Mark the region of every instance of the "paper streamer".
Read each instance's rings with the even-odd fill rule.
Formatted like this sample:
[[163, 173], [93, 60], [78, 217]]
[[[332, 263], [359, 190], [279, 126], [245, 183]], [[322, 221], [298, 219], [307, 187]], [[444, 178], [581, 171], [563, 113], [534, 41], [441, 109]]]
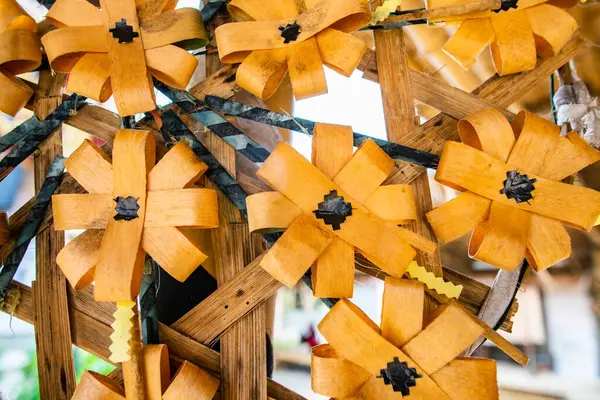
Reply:
[[372, 14], [372, 18], [369, 24], [373, 25], [386, 19], [390, 14], [394, 12], [399, 8], [401, 4], [401, 0], [385, 0], [382, 5], [378, 6]]
[[438, 293], [446, 296], [449, 298], [453, 298], [458, 299], [463, 289], [463, 285], [455, 285], [451, 282], [444, 281], [443, 279], [428, 271], [423, 267], [418, 265], [415, 260], [409, 264], [407, 271], [406, 271], [410, 278], [417, 280], [425, 284], [429, 289], [434, 290]]
[[114, 321], [111, 325], [113, 332], [110, 336], [112, 343], [109, 347], [111, 354], [108, 359], [115, 363], [120, 363], [128, 361], [130, 358], [130, 349], [129, 342], [132, 336], [133, 321], [132, 320], [135, 314], [132, 308], [136, 306], [136, 303], [132, 301], [122, 301], [117, 303], [117, 309], [113, 315], [114, 317]]
[[4, 298], [11, 282], [21, 262], [30, 242], [35, 236], [43, 220], [52, 195], [60, 185], [61, 177], [64, 170], [64, 163], [66, 158], [59, 156], [55, 158], [27, 216], [27, 219], [14, 245], [12, 250], [7, 257], [0, 273], [0, 300]]

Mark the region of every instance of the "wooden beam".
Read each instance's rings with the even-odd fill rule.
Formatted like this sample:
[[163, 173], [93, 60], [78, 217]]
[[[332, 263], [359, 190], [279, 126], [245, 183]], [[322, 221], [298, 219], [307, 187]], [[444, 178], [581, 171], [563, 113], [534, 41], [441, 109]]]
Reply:
[[[71, 399], [75, 389], [76, 384], [69, 323], [69, 311], [67, 299], [67, 281], [55, 261], [57, 254], [65, 246], [64, 232], [58, 232], [51, 228], [43, 231], [36, 238], [36, 279], [33, 283], [35, 318], [35, 334], [40, 398]], [[66, 79], [65, 74], [54, 74], [48, 70], [41, 70], [39, 76], [39, 83], [33, 112], [42, 119], [47, 117], [62, 101], [61, 91]], [[50, 134], [35, 152], [34, 169], [35, 191], [39, 191], [56, 156], [62, 155], [62, 133], [60, 128]]]
[[[71, 340], [74, 345], [100, 358], [109, 363], [111, 341], [109, 337], [112, 332], [110, 325], [115, 308], [114, 303], [95, 302], [92, 287], [77, 291], [69, 289]], [[170, 354], [180, 359], [185, 359], [206, 370], [218, 375], [220, 371], [219, 353], [176, 331], [167, 325], [159, 324], [160, 341], [169, 347]], [[31, 288], [14, 280], [9, 287], [18, 289], [21, 294], [20, 301], [13, 315], [18, 318], [28, 323], [33, 324], [36, 318], [32, 292]], [[303, 400], [304, 398], [280, 384], [269, 379], [267, 383], [267, 393], [269, 397], [278, 400]], [[5, 308], [0, 311], [7, 312]]]
[[[382, 96], [387, 135], [388, 140], [401, 144], [406, 144], [406, 138], [418, 125], [411, 87], [410, 71], [408, 65], [408, 56], [406, 52], [402, 30], [375, 31], [376, 60], [378, 67], [380, 85]], [[407, 227], [430, 241], [437, 242], [436, 236], [426, 220], [425, 214], [433, 209], [427, 173], [421, 175], [411, 182], [418, 218]], [[416, 258], [418, 264], [437, 276], [442, 277], [442, 269], [439, 249], [433, 254], [427, 254], [418, 250]], [[435, 309], [438, 304], [426, 298], [424, 311], [426, 315]]]

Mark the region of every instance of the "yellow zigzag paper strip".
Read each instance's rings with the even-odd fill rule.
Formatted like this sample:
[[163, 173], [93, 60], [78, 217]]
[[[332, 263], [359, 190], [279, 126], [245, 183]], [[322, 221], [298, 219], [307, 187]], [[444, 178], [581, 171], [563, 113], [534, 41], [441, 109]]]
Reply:
[[407, 272], [410, 277], [424, 283], [429, 289], [434, 290], [438, 293], [446, 296], [449, 298], [454, 298], [458, 299], [462, 291], [463, 287], [462, 285], [455, 285], [451, 282], [445, 282], [441, 277], [436, 277], [433, 273], [428, 271], [423, 267], [419, 266], [415, 261], [412, 261], [407, 268]]
[[117, 309], [113, 315], [115, 319], [111, 326], [114, 331], [110, 336], [112, 343], [109, 348], [111, 354], [109, 360], [115, 363], [120, 363], [128, 361], [131, 358], [129, 353], [130, 349], [129, 342], [131, 338], [131, 330], [133, 327], [132, 317], [135, 315], [133, 309], [136, 303], [132, 301], [124, 301], [122, 302], [117, 302]]
[[372, 14], [372, 18], [369, 24], [374, 25], [386, 19], [392, 12], [396, 11], [396, 9], [400, 7], [401, 0], [385, 0], [383, 4], [375, 9]]

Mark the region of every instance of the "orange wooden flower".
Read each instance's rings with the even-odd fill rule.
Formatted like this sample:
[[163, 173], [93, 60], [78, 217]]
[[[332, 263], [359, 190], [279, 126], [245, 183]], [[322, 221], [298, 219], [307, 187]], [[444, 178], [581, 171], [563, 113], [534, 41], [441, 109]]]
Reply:
[[15, 76], [36, 69], [41, 63], [41, 43], [36, 33], [37, 29], [36, 23], [20, 6], [15, 0], [0, 0], [0, 111], [13, 116], [24, 107], [34, 93], [30, 87]]
[[[577, 23], [567, 12], [553, 5], [546, 4], [548, 0], [518, 0], [516, 9], [511, 8], [497, 12], [492, 11], [480, 12], [459, 17], [450, 17], [451, 22], [460, 22], [460, 27], [442, 49], [466, 69], [471, 67], [486, 47], [490, 44], [494, 64], [499, 75], [506, 75], [534, 69], [537, 59], [535, 54], [545, 57], [551, 57], [558, 53], [571, 37], [577, 28]], [[470, 0], [431, 0], [427, 2], [429, 8], [436, 8], [470, 2]], [[575, 3], [571, 1], [565, 6], [570, 7]]]
[[464, 358], [459, 356], [484, 333], [485, 329], [455, 301], [439, 307], [425, 325], [423, 318], [425, 293], [423, 283], [386, 277], [380, 328], [349, 300], [342, 299], [334, 306], [319, 324], [318, 329], [329, 343], [313, 347], [311, 364], [312, 388], [317, 393], [334, 398], [356, 398], [373, 400], [403, 398], [447, 400], [471, 399], [484, 400], [498, 399], [498, 391], [495, 361], [481, 358]]
[[313, 284], [315, 297], [351, 297], [353, 292], [354, 270], [354, 250], [359, 251], [392, 276], [401, 277], [415, 255], [414, 247], [432, 254], [438, 246], [413, 232], [396, 226], [416, 218], [416, 210], [410, 185], [381, 185], [394, 168], [394, 162], [373, 140], [366, 140], [353, 155], [353, 136], [351, 127], [323, 124], [317, 124], [314, 130], [312, 164], [286, 143], [281, 143], [257, 172], [258, 176], [277, 191], [255, 194], [247, 198], [250, 231], [287, 230], [261, 261], [261, 266], [285, 285], [293, 287], [309, 267], [313, 264]]
[[151, 75], [171, 86], [185, 90], [197, 65], [197, 59], [179, 46], [203, 47], [208, 41], [199, 10], [190, 8], [173, 10], [178, 1], [166, 0], [100, 0], [102, 11], [85, 0], [57, 0], [47, 15], [47, 19], [59, 28], [46, 34], [42, 39], [52, 68], [60, 72], [70, 72], [68, 90], [101, 102], [108, 100], [114, 92], [116, 106], [120, 115], [125, 116], [156, 109]]
[[215, 31], [220, 58], [223, 63], [242, 63], [237, 72], [237, 84], [260, 98], [266, 99], [272, 96], [289, 70], [294, 95], [297, 100], [326, 93], [327, 87], [323, 68], [323, 64], [346, 76], [350, 76], [358, 64], [366, 48], [365, 42], [347, 33], [366, 25], [370, 20], [371, 16], [367, 0], [306, 0], [302, 1], [290, 0], [232, 0], [227, 7], [234, 20], [245, 21], [222, 25]]
[[441, 183], [464, 192], [454, 199], [428, 213], [427, 217], [437, 236], [445, 244], [473, 230], [469, 247], [469, 256], [507, 270], [512, 270], [518, 266], [524, 257], [538, 270], [544, 269], [569, 256], [571, 251], [570, 238], [563, 225], [590, 231], [600, 214], [600, 193], [584, 187], [560, 183], [562, 179], [599, 160], [600, 153], [586, 143], [575, 131], [560, 138], [560, 128], [536, 115], [524, 111], [520, 112], [511, 125], [501, 113], [494, 109], [487, 109], [471, 115], [458, 123], [458, 130], [463, 143], [449, 142], [445, 145], [435, 179]]
[[155, 147], [153, 135], [149, 131], [121, 130], [115, 136], [112, 164], [107, 156], [90, 141], [85, 141], [64, 163], [70, 173], [90, 194], [55, 194], [52, 199], [55, 229], [59, 230], [88, 229], [66, 245], [57, 257], [57, 262], [73, 287], [77, 289], [87, 286], [95, 279], [95, 298], [99, 301], [126, 301], [134, 299], [140, 290], [144, 260], [146, 252], [177, 280], [184, 281], [207, 257], [178, 227], [201, 228], [213, 228], [218, 226], [217, 194], [213, 189], [189, 188], [206, 170], [207, 166], [183, 143], [175, 145], [155, 166]]
[[[146, 345], [143, 349], [144, 378], [147, 400], [179, 400], [183, 399], [206, 400], [211, 400], [217, 392], [219, 385], [219, 379], [187, 361], [183, 362], [171, 381], [168, 349], [166, 345]], [[125, 400], [125, 393], [119, 385], [106, 376], [90, 371], [85, 371], [75, 391], [72, 400]]]

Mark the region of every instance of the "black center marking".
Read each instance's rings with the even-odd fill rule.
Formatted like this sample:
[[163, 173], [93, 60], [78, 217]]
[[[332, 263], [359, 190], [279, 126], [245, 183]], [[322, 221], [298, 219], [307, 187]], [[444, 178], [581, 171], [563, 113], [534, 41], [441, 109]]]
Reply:
[[537, 180], [534, 178], [529, 180], [526, 174], [522, 175], [516, 170], [507, 171], [507, 179], [503, 182], [504, 188], [500, 190], [500, 194], [505, 194], [510, 199], [515, 199], [516, 203], [527, 202], [533, 198], [531, 192], [535, 189], [534, 184]]
[[133, 31], [133, 27], [127, 24], [126, 19], [121, 19], [121, 21], [116, 23], [114, 28], [108, 29], [112, 34], [113, 38], [118, 39], [118, 43], [132, 43], [134, 38], [139, 37], [138, 33]]
[[122, 220], [129, 221], [133, 219], [138, 218], [137, 212], [139, 209], [138, 199], [131, 196], [125, 198], [121, 197], [117, 197], [113, 199], [117, 204], [115, 207], [115, 211], [118, 213], [113, 217], [117, 221]]
[[398, 358], [395, 356], [393, 362], [388, 363], [387, 368], [379, 370], [381, 375], [376, 378], [383, 378], [384, 384], [389, 385], [391, 384], [394, 391], [399, 392], [404, 396], [410, 396], [410, 387], [416, 386], [416, 379], [423, 377], [418, 374], [415, 368], [409, 368], [407, 362], [400, 362]]
[[301, 28], [295, 21], [291, 24], [288, 23], [286, 26], [279, 26], [278, 28], [281, 32], [281, 37], [285, 38], [284, 43], [288, 43], [292, 41], [296, 41], [298, 37], [301, 32]]
[[517, 2], [518, 4], [518, 0], [501, 0], [501, 7], [492, 11], [496, 13], [498, 13], [501, 11], [507, 11], [512, 8], [517, 9], [518, 7]]
[[324, 196], [324, 201], [318, 204], [318, 209], [313, 211], [317, 218], [323, 219], [326, 224], [332, 226], [333, 230], [339, 230], [341, 224], [345, 221], [347, 217], [352, 215], [352, 206], [350, 202], [345, 202], [343, 196], [338, 196], [336, 190], [331, 190], [330, 193]]

